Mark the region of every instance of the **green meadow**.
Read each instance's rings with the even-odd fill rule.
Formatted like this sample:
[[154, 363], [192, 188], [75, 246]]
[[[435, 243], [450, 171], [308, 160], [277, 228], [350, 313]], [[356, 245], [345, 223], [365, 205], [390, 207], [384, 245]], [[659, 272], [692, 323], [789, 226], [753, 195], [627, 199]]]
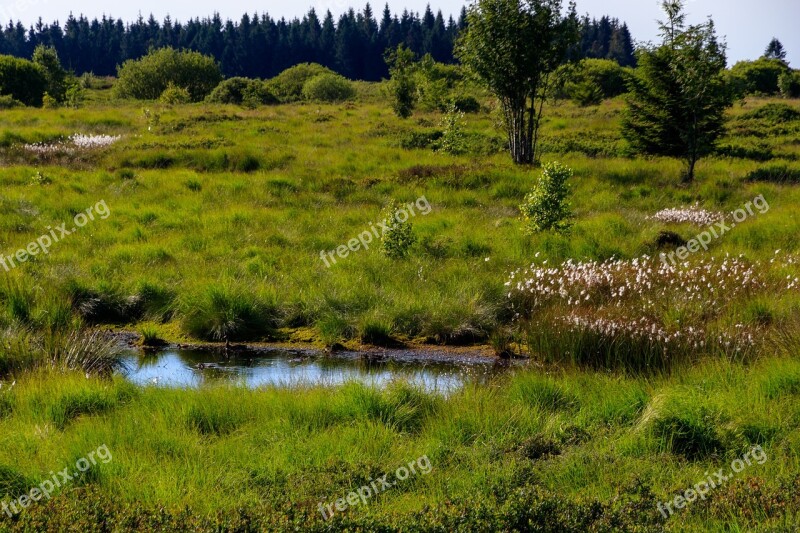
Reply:
[[[84, 109], [11, 109], [0, 112], [0, 251], [7, 259], [91, 207], [102, 214], [0, 275], [0, 506], [105, 444], [114, 457], [14, 516], [0, 512], [0, 531], [339, 531], [796, 531], [800, 506], [800, 289], [797, 285], [800, 224], [800, 101], [749, 97], [728, 112], [727, 132], [715, 156], [700, 161], [695, 183], [680, 186], [681, 163], [672, 159], [635, 157], [619, 135], [623, 99], [583, 108], [566, 101], [551, 102], [542, 130], [542, 160], [569, 166], [573, 227], [567, 234], [525, 232], [518, 209], [541, 171], [511, 163], [491, 98], [481, 97], [481, 111], [464, 115], [458, 134], [462, 154], [440, 150], [448, 128], [443, 113], [421, 111], [405, 121], [392, 114], [379, 84], [357, 83], [356, 101], [334, 105], [303, 103], [248, 108], [209, 104], [168, 105], [114, 100], [107, 89], [94, 89]], [[145, 342], [297, 343], [323, 349], [398, 346], [485, 347], [525, 362], [486, 385], [472, 384], [445, 396], [400, 381], [380, 390], [358, 384], [248, 389], [231, 385], [189, 390], [134, 386], [119, 375], [96, 330], [135, 333]], [[530, 264], [556, 280], [570, 271], [563, 262], [603, 265], [619, 259], [624, 278], [645, 255], [654, 261], [704, 231], [704, 225], [653, 218], [662, 209], [695, 207], [714, 213], [733, 213], [758, 197], [766, 203], [676, 267], [675, 280], [656, 277], [634, 297], [607, 294], [603, 286], [576, 304], [556, 294], [546, 301], [514, 288]], [[387, 258], [377, 240], [327, 266], [320, 253], [336, 250], [378, 223], [391, 200], [403, 205], [424, 199], [431, 209], [410, 218], [416, 239], [405, 259]], [[326, 519], [319, 509], [424, 455], [432, 468]], [[765, 455], [670, 516], [658, 508], [756, 448]], [[597, 330], [593, 321], [623, 322], [641, 318], [671, 334], [699, 330], [676, 345], [629, 330]], [[75, 134], [120, 136], [108, 146], [80, 147], [68, 139]], [[86, 361], [94, 357], [102, 371], [85, 375]]]

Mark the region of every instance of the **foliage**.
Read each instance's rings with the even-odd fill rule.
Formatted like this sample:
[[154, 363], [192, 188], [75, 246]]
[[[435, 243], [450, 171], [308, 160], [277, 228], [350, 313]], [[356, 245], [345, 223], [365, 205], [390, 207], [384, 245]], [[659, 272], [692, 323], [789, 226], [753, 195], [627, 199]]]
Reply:
[[777, 38], [773, 38], [768, 45], [763, 56], [768, 59], [776, 59], [782, 61], [786, 61], [786, 52], [781, 42]]
[[456, 109], [455, 103], [451, 105], [442, 120], [441, 126], [443, 133], [440, 142], [440, 150], [447, 153], [456, 154], [461, 154], [467, 152], [466, 140], [464, 130], [464, 113]]
[[800, 98], [800, 71], [786, 71], [779, 76], [778, 85], [781, 95], [785, 98]]
[[33, 62], [8, 56], [0, 56], [0, 94], [9, 96], [27, 106], [38, 107], [42, 105], [44, 94], [47, 89], [47, 78], [41, 68]]
[[732, 103], [732, 96], [722, 76], [726, 64], [725, 47], [717, 39], [713, 21], [695, 26], [685, 27], [682, 22], [684, 17], [682, 0], [666, 0], [663, 5], [669, 17], [668, 21], [662, 24], [664, 42], [656, 48], [642, 48], [639, 55], [639, 66], [630, 84], [629, 104], [623, 123], [623, 135], [639, 153], [677, 157], [685, 161], [686, 167], [683, 182], [693, 181], [697, 160], [715, 151], [715, 144], [724, 132], [724, 112]]
[[157, 100], [171, 85], [185, 89], [193, 102], [201, 101], [219, 84], [222, 78], [219, 67], [213, 58], [193, 51], [180, 51], [169, 47], [153, 51], [141, 59], [127, 61], [118, 69], [118, 80], [114, 87], [116, 97], [146, 100]]
[[34, 51], [32, 59], [33, 63], [40, 67], [45, 76], [46, 84], [46, 93], [58, 103], [63, 103], [66, 98], [66, 93], [68, 88], [67, 77], [67, 73], [63, 68], [59, 59], [58, 53], [54, 47], [49, 47], [39, 44]]
[[0, 98], [0, 109], [12, 109], [20, 107], [24, 107], [23, 103], [15, 99], [9, 95], [2, 95]]
[[500, 101], [511, 154], [515, 163], [530, 164], [537, 160], [536, 151], [543, 103], [549, 89], [553, 72], [567, 59], [567, 55], [578, 39], [578, 27], [574, 4], [564, 16], [561, 0], [530, 0], [523, 3], [516, 0], [479, 0], [469, 9], [467, 30], [459, 39], [458, 55], [462, 62]]
[[242, 105], [253, 108], [263, 105], [274, 104], [278, 102], [277, 98], [262, 81], [239, 77], [235, 77], [223, 81], [210, 93], [206, 100], [210, 103]]
[[409, 213], [393, 201], [384, 209], [383, 218], [386, 227], [381, 237], [382, 252], [391, 259], [402, 259], [408, 256], [410, 252], [410, 248], [416, 243], [417, 239], [414, 233], [412, 224], [409, 219]]
[[604, 99], [618, 96], [627, 92], [627, 84], [628, 78], [633, 72], [629, 69], [625, 69], [615, 62], [610, 60], [594, 59], [585, 59], [574, 66], [562, 67], [561, 77], [566, 79], [563, 89], [559, 93], [565, 97], [573, 99], [581, 105], [597, 105]]
[[388, 89], [391, 96], [392, 109], [399, 118], [410, 118], [416, 104], [416, 86], [413, 75], [415, 53], [400, 44], [396, 49], [388, 52], [385, 59], [391, 75]]
[[312, 78], [305, 83], [303, 87], [303, 95], [305, 99], [314, 101], [331, 103], [340, 102], [353, 99], [356, 93], [351, 82], [342, 76], [335, 74], [321, 74]]
[[86, 92], [82, 84], [76, 82], [71, 84], [70, 84], [66, 92], [64, 104], [68, 107], [74, 109], [80, 108], [84, 103], [86, 96]]
[[531, 192], [527, 194], [523, 203], [519, 208], [521, 213], [525, 228], [528, 233], [536, 233], [545, 231], [564, 232], [571, 228], [573, 215], [568, 199], [570, 192], [567, 181], [573, 176], [573, 171], [569, 168], [553, 161], [544, 165], [541, 176], [534, 186]]
[[159, 102], [166, 105], [176, 105], [191, 103], [191, 96], [188, 90], [170, 83], [159, 98]]
[[282, 102], [291, 102], [298, 101], [303, 99], [303, 89], [306, 83], [317, 76], [324, 74], [334, 74], [334, 72], [327, 68], [315, 63], [305, 63], [296, 65], [282, 72], [277, 76], [268, 82], [268, 87], [277, 98]]
[[790, 70], [784, 62], [777, 59], [761, 58], [753, 61], [741, 61], [736, 63], [727, 74], [729, 81], [740, 96], [747, 95], [774, 95], [779, 93], [779, 77]]

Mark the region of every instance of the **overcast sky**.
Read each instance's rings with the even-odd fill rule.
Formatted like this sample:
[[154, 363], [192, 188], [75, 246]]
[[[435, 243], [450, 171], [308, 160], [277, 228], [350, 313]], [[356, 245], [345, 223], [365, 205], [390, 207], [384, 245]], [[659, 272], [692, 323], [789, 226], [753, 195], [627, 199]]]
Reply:
[[[336, 16], [350, 7], [361, 9], [367, 1], [341, 0], [227, 0], [223, 2], [211, 0], [142, 0], [131, 2], [109, 2], [105, 0], [81, 0], [77, 2], [65, 0], [0, 0], [0, 20], [21, 20], [28, 26], [40, 17], [49, 22], [55, 20], [63, 21], [70, 13], [83, 14], [91, 18], [105, 14], [128, 21], [134, 20], [140, 13], [147, 18], [151, 13], [161, 20], [168, 14], [178, 20], [207, 16], [218, 10], [224, 18], [238, 19], [244, 12], [267, 12], [274, 17], [299, 18], [313, 6], [320, 12], [330, 9]], [[688, 10], [692, 22], [700, 22], [710, 15], [715, 19], [719, 34], [727, 37], [730, 63], [743, 59], [752, 59], [760, 57], [773, 35], [781, 40], [788, 52], [788, 59], [795, 68], [800, 68], [800, 0], [688, 0]], [[657, 29], [656, 20], [661, 17], [660, 0], [578, 0], [578, 12], [598, 17], [607, 14], [627, 22], [635, 39], [644, 41], [656, 39]], [[456, 16], [463, 5], [469, 4], [464, 0], [390, 0], [389, 5], [395, 13], [406, 8], [416, 11], [423, 11], [429, 2], [434, 10], [440, 9], [447, 15], [451, 13]], [[384, 1], [372, 1], [372, 6], [377, 15], [383, 9]]]

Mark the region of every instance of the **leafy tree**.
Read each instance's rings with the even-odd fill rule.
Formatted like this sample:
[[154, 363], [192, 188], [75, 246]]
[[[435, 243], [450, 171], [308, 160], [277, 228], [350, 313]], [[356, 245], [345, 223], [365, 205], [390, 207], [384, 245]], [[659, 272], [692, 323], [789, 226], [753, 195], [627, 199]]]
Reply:
[[630, 82], [629, 105], [623, 120], [623, 135], [639, 153], [683, 158], [687, 166], [683, 182], [693, 181], [697, 161], [714, 150], [716, 141], [724, 131], [724, 111], [733, 104], [733, 96], [723, 77], [726, 62], [725, 45], [717, 40], [713, 21], [695, 26], [684, 26], [683, 0], [665, 0], [662, 5], [669, 19], [661, 25], [664, 41], [660, 46], [643, 48], [638, 55], [639, 67]]
[[415, 58], [414, 52], [400, 44], [396, 50], [389, 51], [386, 55], [386, 62], [389, 67], [391, 77], [388, 88], [392, 98], [392, 107], [396, 115], [401, 118], [407, 118], [411, 116], [416, 103], [416, 85], [414, 80]]
[[567, 60], [569, 51], [578, 43], [578, 21], [573, 3], [564, 15], [561, 0], [477, 0], [468, 11], [468, 30], [460, 37], [457, 53], [464, 64], [500, 101], [513, 162], [521, 164], [535, 163], [539, 128], [543, 114], [543, 105], [552, 81], [554, 71]]
[[534, 233], [546, 231], [565, 232], [569, 230], [573, 216], [568, 200], [569, 192], [568, 180], [573, 176], [573, 170], [556, 162], [545, 164], [541, 176], [530, 193], [526, 196], [520, 210], [527, 233]]
[[786, 57], [786, 52], [781, 42], [777, 38], [773, 38], [770, 42], [764, 53], [764, 57], [768, 59], [776, 59], [781, 61], [785, 61]]
[[128, 60], [119, 69], [117, 83], [114, 88], [116, 95], [121, 98], [152, 100], [160, 98], [170, 85], [183, 88], [188, 92], [192, 102], [202, 101], [223, 79], [219, 67], [213, 58], [193, 51], [179, 51], [172, 48], [164, 48], [152, 52], [138, 61]]
[[9, 56], [0, 56], [0, 95], [7, 95], [28, 106], [38, 107], [42, 105], [47, 85], [45, 74], [39, 66], [29, 61]]
[[59, 103], [64, 102], [68, 88], [67, 79], [67, 73], [62, 66], [55, 48], [38, 45], [33, 54], [32, 61], [40, 67], [45, 76], [46, 82], [46, 91], [48, 95]]

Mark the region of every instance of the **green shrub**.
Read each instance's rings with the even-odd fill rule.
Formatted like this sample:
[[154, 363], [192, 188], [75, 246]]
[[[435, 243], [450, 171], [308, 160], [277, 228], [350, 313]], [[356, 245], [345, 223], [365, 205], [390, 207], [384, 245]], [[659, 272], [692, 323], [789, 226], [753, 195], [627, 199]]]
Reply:
[[481, 111], [481, 106], [477, 99], [471, 96], [457, 96], [452, 99], [452, 103], [457, 111], [464, 113], [477, 113]]
[[734, 89], [741, 96], [748, 94], [765, 95], [776, 95], [779, 91], [779, 77], [790, 69], [782, 60], [761, 58], [754, 61], [741, 61], [735, 64], [728, 72], [728, 79]]
[[24, 107], [23, 103], [15, 99], [9, 95], [2, 95], [0, 98], [0, 110], [17, 108]]
[[342, 76], [334, 74], [320, 74], [306, 82], [303, 88], [303, 97], [309, 100], [324, 102], [340, 102], [352, 99], [356, 94], [351, 82]]
[[48, 93], [46, 92], [44, 93], [42, 107], [45, 109], [55, 109], [59, 107], [59, 102]]
[[44, 71], [37, 65], [30, 61], [10, 56], [0, 56], [0, 94], [7, 95], [27, 106], [38, 107], [42, 105], [44, 95], [47, 88], [47, 82]]
[[575, 67], [562, 69], [561, 74], [568, 77], [561, 95], [572, 99], [582, 105], [595, 105], [600, 103], [603, 99], [616, 97], [627, 92], [627, 81], [630, 70], [622, 67], [615, 61], [602, 59], [584, 59]]
[[416, 237], [413, 232], [413, 226], [408, 219], [409, 215], [404, 209], [392, 201], [384, 212], [384, 219], [386, 228], [381, 238], [382, 242], [382, 250], [385, 255], [392, 259], [401, 259], [407, 257], [410, 249], [416, 241]]
[[779, 88], [781, 95], [785, 98], [800, 98], [800, 71], [788, 71], [781, 74], [778, 81]]
[[315, 63], [307, 63], [297, 65], [286, 70], [268, 82], [268, 87], [280, 101], [287, 102], [300, 101], [303, 97], [303, 89], [306, 83], [313, 78], [322, 74], [335, 75], [336, 73], [327, 68]]
[[66, 98], [66, 92], [68, 87], [67, 78], [67, 73], [63, 68], [59, 59], [57, 51], [54, 47], [47, 47], [40, 44], [35, 49], [32, 59], [33, 63], [39, 66], [45, 77], [46, 83], [46, 92], [58, 103], [64, 102]]
[[191, 96], [188, 91], [188, 90], [182, 87], [175, 86], [174, 84], [170, 83], [159, 98], [160, 103], [168, 105], [176, 105], [191, 103]]
[[451, 104], [450, 108], [447, 113], [443, 118], [441, 125], [443, 133], [439, 146], [441, 151], [452, 154], [464, 154], [467, 150], [466, 138], [464, 130], [464, 120], [465, 116], [463, 112], [459, 111], [455, 108], [455, 104]]
[[213, 90], [206, 100], [210, 103], [242, 105], [249, 107], [256, 107], [262, 105], [276, 104], [278, 100], [263, 81], [240, 77], [235, 77], [223, 81]]
[[117, 97], [150, 100], [158, 99], [170, 85], [185, 88], [193, 102], [201, 101], [221, 82], [222, 76], [219, 67], [213, 58], [193, 51], [179, 51], [172, 48], [163, 48], [152, 52], [138, 60], [127, 60], [118, 70], [118, 80], [113, 90]]
[[560, 232], [568, 230], [571, 225], [570, 220], [573, 216], [567, 199], [569, 192], [567, 181], [572, 177], [573, 173], [571, 169], [557, 163], [549, 163], [544, 166], [541, 177], [520, 207], [521, 214], [527, 231], [533, 233], [544, 231], [553, 231]]

